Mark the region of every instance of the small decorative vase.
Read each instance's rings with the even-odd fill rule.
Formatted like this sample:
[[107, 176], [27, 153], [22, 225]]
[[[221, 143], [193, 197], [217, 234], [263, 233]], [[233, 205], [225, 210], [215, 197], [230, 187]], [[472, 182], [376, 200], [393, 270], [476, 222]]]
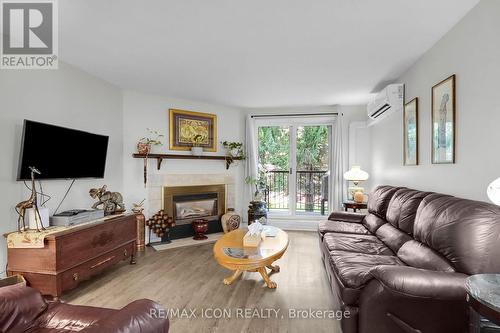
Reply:
[[205, 233], [208, 229], [208, 221], [205, 219], [197, 219], [192, 222], [192, 226], [195, 233], [195, 236], [192, 238], [195, 240], [204, 240], [208, 238], [205, 234]]
[[191, 147], [191, 151], [193, 156], [201, 156], [203, 152], [203, 147]]
[[260, 219], [261, 217], [265, 217], [267, 220], [267, 210], [266, 203], [262, 201], [251, 201], [250, 204], [248, 212], [248, 223], [249, 225], [255, 221]]
[[224, 233], [227, 233], [234, 230], [238, 229], [240, 225], [241, 219], [241, 217], [235, 212], [234, 208], [228, 208], [226, 214], [222, 215], [221, 222]]
[[151, 145], [146, 143], [142, 143], [140, 141], [137, 145], [137, 150], [139, 154], [141, 154], [145, 155], [149, 154], [151, 149]]

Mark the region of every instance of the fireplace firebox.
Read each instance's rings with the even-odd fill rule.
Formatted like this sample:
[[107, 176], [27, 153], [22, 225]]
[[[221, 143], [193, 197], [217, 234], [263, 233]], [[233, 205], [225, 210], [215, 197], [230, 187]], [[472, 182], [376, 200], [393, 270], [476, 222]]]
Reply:
[[171, 239], [191, 237], [195, 234], [191, 224], [194, 220], [202, 218], [208, 220], [208, 233], [222, 232], [222, 227], [220, 223], [220, 218], [225, 212], [225, 185], [205, 185], [201, 186], [188, 186], [162, 187], [162, 209], [175, 220], [176, 226], [171, 229]]

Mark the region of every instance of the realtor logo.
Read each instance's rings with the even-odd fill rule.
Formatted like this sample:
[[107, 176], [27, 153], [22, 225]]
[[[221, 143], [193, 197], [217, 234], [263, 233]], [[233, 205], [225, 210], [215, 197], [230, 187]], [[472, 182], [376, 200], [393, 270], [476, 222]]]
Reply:
[[30, 1], [8, 0], [0, 0], [1, 8], [1, 24], [2, 32], [0, 69], [57, 69], [58, 65], [58, 61], [57, 52], [58, 48], [57, 23], [57, 4], [55, 0], [34, 0]]

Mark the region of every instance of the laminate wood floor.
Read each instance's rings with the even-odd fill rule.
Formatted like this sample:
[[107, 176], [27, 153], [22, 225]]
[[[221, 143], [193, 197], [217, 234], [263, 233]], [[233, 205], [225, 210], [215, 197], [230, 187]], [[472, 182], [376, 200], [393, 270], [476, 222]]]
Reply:
[[[316, 232], [288, 232], [290, 241], [288, 249], [283, 257], [276, 262], [281, 268], [280, 272], [271, 275], [271, 279], [277, 283], [277, 289], [273, 290], [267, 288], [258, 273], [245, 273], [231, 285], [227, 286], [222, 283], [223, 278], [229, 276], [230, 272], [215, 262], [212, 251], [213, 244], [208, 244], [157, 252], [148, 248], [146, 252], [138, 257], [138, 263], [134, 266], [123, 263], [116, 265], [92, 280], [83, 283], [77, 288], [65, 294], [61, 299], [67, 303], [114, 308], [120, 308], [134, 300], [142, 298], [151, 299], [161, 304], [167, 311], [179, 309], [179, 316], [172, 317], [170, 333], [196, 332], [305, 332], [312, 333], [327, 332], [332, 333], [341, 332], [339, 323], [336, 319], [293, 318], [294, 310], [310, 310], [332, 311], [338, 308], [333, 299], [321, 259]], [[191, 315], [193, 310], [196, 317], [180, 315]]]

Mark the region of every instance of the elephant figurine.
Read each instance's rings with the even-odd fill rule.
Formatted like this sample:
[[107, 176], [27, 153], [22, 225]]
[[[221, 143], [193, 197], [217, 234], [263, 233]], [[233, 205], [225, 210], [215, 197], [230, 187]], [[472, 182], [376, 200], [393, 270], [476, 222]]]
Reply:
[[107, 191], [107, 186], [105, 185], [100, 188], [96, 188], [90, 189], [89, 194], [93, 199], [99, 200], [93, 204], [92, 209], [100, 209], [97, 207], [101, 206], [104, 211], [105, 215], [108, 215], [116, 213], [125, 211], [125, 206], [123, 202], [123, 197], [119, 192], [115, 192]]

